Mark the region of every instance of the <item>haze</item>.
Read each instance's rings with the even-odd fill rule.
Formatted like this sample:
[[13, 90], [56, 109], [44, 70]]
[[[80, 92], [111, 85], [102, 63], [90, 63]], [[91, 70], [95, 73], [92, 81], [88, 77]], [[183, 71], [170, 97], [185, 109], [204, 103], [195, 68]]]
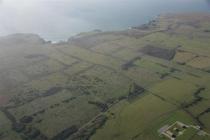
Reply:
[[96, 29], [109, 30], [117, 30], [127, 28], [130, 26], [136, 26], [146, 22], [151, 19], [158, 14], [167, 12], [182, 11], [210, 11], [209, 9], [208, 0], [170, 0], [170, 2], [166, 0], [98, 0], [32, 0], [0, 0], [0, 36], [2, 36], [14, 33], [34, 33], [38, 34], [46, 39], [55, 40], [63, 40], [68, 38], [72, 35], [82, 32], [88, 31]]

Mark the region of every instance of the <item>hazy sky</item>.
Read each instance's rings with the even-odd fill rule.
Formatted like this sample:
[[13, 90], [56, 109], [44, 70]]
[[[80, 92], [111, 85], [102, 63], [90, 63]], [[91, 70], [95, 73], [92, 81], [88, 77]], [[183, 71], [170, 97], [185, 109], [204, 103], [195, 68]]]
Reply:
[[[67, 15], [69, 11], [71, 13], [75, 13], [74, 11], [76, 7], [75, 7], [78, 3], [73, 2], [73, 0], [68, 1], [64, 0], [59, 0], [59, 3], [55, 0], [5, 0], [1, 2], [0, 13], [0, 17], [1, 21], [0, 26], [0, 30], [1, 34], [5, 34], [8, 32], [29, 32], [27, 31], [41, 33], [46, 32], [57, 33], [56, 31], [74, 30], [74, 28], [70, 28], [70, 25], [83, 25], [80, 27], [84, 29], [89, 28], [84, 25], [91, 26], [91, 23], [85, 23], [88, 22], [78, 17], [74, 16]], [[67, 7], [68, 7], [68, 12], [66, 11]]]
[[181, 11], [186, 11], [191, 9], [196, 10], [206, 10], [207, 6], [205, 7], [207, 0], [0, 0], [0, 36], [3, 35], [20, 32], [27, 33], [27, 32], [36, 33], [46, 38], [53, 39], [61, 39], [68, 38], [70, 35], [84, 31], [88, 31], [96, 28], [112, 30], [110, 29], [119, 29], [134, 25], [138, 25], [150, 19], [156, 15], [160, 13], [166, 12]]

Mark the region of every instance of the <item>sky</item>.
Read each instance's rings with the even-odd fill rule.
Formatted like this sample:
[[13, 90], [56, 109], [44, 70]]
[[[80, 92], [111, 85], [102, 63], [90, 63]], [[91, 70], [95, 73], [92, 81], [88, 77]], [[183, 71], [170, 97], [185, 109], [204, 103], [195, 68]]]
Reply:
[[[36, 32], [41, 34], [44, 32], [50, 32], [51, 34], [55, 33], [58, 36], [62, 34], [57, 32], [59, 29], [60, 31], [71, 30], [74, 32], [74, 26], [72, 29], [70, 25], [77, 25], [77, 26], [81, 25], [81, 31], [91, 27], [93, 23], [88, 23], [88, 21], [82, 19], [76, 15], [74, 15], [78, 9], [79, 8], [83, 8], [83, 6], [78, 7], [79, 3], [77, 2], [73, 2], [73, 0], [69, 0], [68, 2], [65, 0], [61, 0], [58, 2], [55, 0], [42, 0], [18, 0], [17, 4], [16, 0], [3, 0], [5, 1], [1, 1], [0, 14], [0, 34], [5, 34], [8, 32], [28, 32], [28, 31], [32, 32]], [[68, 9], [68, 11], [64, 10]], [[67, 6], [70, 5], [72, 6]]]

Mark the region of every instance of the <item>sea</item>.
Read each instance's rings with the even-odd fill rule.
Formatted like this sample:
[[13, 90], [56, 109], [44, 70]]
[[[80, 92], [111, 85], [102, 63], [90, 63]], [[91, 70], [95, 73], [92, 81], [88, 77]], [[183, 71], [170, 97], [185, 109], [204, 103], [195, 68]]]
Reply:
[[138, 26], [145, 23], [159, 15], [167, 13], [199, 12], [210, 12], [210, 0], [0, 0], [0, 36], [3, 36], [16, 33], [33, 33], [39, 35], [46, 40], [56, 41], [65, 40], [73, 36], [82, 32], [88, 32], [97, 29], [104, 31], [117, 30], [121, 30], [129, 28], [129, 27]]

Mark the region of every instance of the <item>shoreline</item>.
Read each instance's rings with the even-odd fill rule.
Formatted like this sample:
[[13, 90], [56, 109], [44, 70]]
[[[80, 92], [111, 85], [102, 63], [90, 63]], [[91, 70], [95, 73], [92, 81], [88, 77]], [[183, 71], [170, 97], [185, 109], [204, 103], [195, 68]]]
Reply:
[[210, 13], [208, 12], [185, 12], [179, 13], [179, 12], [177, 13], [171, 13], [159, 14], [155, 16], [151, 19], [147, 21], [146, 22], [136, 26], [130, 26], [126, 28], [113, 30], [111, 30], [95, 29], [85, 32], [80, 32], [73, 35], [69, 35], [69, 37], [65, 39], [59, 39], [54, 40], [48, 39], [37, 33], [14, 33], [6, 35], [4, 35], [0, 36], [0, 40], [1, 38], [5, 38], [13, 36], [27, 36], [29, 35], [36, 36], [40, 39], [44, 41], [46, 43], [57, 44], [61, 43], [65, 43], [72, 39], [72, 38], [76, 38], [82, 36], [93, 34], [102, 33], [106, 33], [119, 32], [136, 29], [140, 28], [140, 31], [142, 27], [149, 25], [152, 23], [157, 21], [161, 18], [175, 16], [181, 16], [185, 15], [189, 16], [190, 15], [195, 15], [195, 13], [198, 17], [201, 13], [201, 15], [210, 15]]
[[46, 42], [51, 42], [51, 44], [54, 44], [66, 42], [72, 38], [77, 37], [84, 34], [85, 35], [93, 33], [104, 33], [115, 32], [119, 32], [128, 30], [136, 28], [141, 26], [146, 25], [150, 23], [150, 21], [156, 20], [160, 15], [161, 17], [160, 13], [159, 15], [154, 16], [152, 19], [148, 20], [145, 22], [136, 26], [129, 26], [126, 28], [116, 29], [108, 30], [100, 29], [96, 29], [90, 30], [86, 32], [79, 32], [72, 35], [69, 35], [69, 37], [62, 39], [58, 39], [52, 40], [54, 39], [48, 39], [45, 37], [44, 37], [38, 33], [31, 33], [27, 32], [23, 33], [13, 33], [5, 35], [0, 36], [0, 39], [3, 38], [12, 36], [17, 35], [33, 35], [40, 36], [38, 37]]

